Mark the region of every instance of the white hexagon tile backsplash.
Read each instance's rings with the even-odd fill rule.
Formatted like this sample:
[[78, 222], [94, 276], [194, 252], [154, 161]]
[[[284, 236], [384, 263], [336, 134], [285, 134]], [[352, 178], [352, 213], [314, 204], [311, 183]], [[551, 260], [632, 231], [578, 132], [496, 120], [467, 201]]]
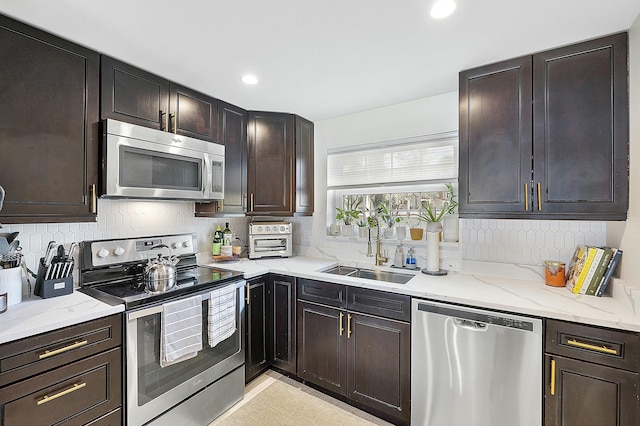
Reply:
[[99, 199], [97, 222], [83, 223], [35, 224], [3, 225], [1, 232], [20, 232], [18, 238], [29, 267], [36, 271], [39, 258], [43, 256], [48, 243], [53, 240], [68, 247], [71, 243], [91, 240], [138, 237], [193, 232], [197, 234], [199, 251], [209, 250], [215, 226], [220, 225], [224, 228], [224, 222], [229, 222], [231, 228], [241, 240], [246, 241], [247, 227], [245, 218], [224, 218], [220, 219], [198, 218], [194, 216], [194, 203], [177, 201], [144, 201]]
[[[138, 237], [189, 232], [197, 233], [199, 253], [210, 250], [213, 233], [217, 224], [224, 228], [225, 222], [229, 222], [231, 228], [246, 246], [248, 218], [198, 218], [194, 216], [194, 202], [121, 200], [100, 199], [98, 203], [98, 222], [80, 223], [3, 225], [2, 232], [20, 231], [19, 239], [29, 267], [35, 271], [38, 261], [43, 255], [49, 241], [54, 240], [67, 246], [71, 243], [89, 240]], [[541, 220], [514, 220], [460, 219], [459, 259], [534, 265], [541, 265], [545, 259], [569, 260], [577, 244], [606, 245], [606, 222]], [[294, 223], [294, 248], [302, 246], [302, 253], [307, 246], [322, 247], [326, 242], [324, 232], [313, 232], [315, 227], [323, 231], [325, 227], [325, 215], [317, 211], [313, 218], [286, 218]]]

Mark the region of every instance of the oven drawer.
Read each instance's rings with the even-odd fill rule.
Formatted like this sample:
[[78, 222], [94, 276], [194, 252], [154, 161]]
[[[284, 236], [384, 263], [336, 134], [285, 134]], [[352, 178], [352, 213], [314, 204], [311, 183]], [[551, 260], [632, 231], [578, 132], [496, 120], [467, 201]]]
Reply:
[[0, 409], [2, 413], [2, 425], [50, 425], [68, 421], [74, 424], [85, 424], [121, 406], [121, 348], [115, 348], [103, 353], [89, 357], [54, 370], [0, 389]]
[[631, 371], [639, 371], [640, 365], [640, 337], [638, 333], [553, 320], [546, 320], [545, 347], [545, 352], [583, 360]]
[[74, 361], [121, 345], [122, 341], [122, 315], [118, 314], [49, 332], [5, 344], [0, 346], [0, 387], [49, 370]]

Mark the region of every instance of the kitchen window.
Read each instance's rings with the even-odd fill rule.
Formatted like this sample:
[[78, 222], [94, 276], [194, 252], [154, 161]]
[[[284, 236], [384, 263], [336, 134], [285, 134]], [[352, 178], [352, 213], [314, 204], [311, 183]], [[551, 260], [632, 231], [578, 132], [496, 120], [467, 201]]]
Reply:
[[446, 184], [452, 184], [457, 195], [458, 155], [458, 136], [457, 131], [439, 134], [330, 150], [327, 154], [327, 216], [328, 224], [336, 224], [336, 207], [345, 210], [360, 210], [361, 213], [353, 223], [364, 221], [375, 212], [376, 208], [382, 205], [395, 217], [400, 217], [400, 226], [417, 225], [417, 216], [420, 210], [422, 201], [429, 201], [438, 211], [449, 199], [449, 194]]

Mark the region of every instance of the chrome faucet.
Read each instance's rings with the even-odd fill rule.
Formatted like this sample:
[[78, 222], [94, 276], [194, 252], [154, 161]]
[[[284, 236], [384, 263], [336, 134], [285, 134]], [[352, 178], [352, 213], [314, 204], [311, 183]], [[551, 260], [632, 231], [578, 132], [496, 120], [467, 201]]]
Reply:
[[385, 249], [384, 254], [385, 255], [382, 254], [381, 245], [380, 233], [380, 229], [378, 226], [378, 229], [376, 241], [376, 263], [375, 261], [376, 266], [380, 266], [388, 261], [387, 252]]

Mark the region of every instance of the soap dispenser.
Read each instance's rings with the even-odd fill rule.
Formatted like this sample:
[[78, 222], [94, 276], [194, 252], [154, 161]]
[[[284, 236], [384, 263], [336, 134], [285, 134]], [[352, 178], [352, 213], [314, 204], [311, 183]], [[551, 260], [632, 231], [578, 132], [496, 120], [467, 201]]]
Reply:
[[395, 252], [394, 265], [394, 266], [399, 267], [403, 267], [404, 252], [403, 248], [402, 243], [398, 244]]
[[412, 247], [408, 250], [407, 254], [405, 267], [412, 269], [416, 269], [416, 261], [413, 247]]

